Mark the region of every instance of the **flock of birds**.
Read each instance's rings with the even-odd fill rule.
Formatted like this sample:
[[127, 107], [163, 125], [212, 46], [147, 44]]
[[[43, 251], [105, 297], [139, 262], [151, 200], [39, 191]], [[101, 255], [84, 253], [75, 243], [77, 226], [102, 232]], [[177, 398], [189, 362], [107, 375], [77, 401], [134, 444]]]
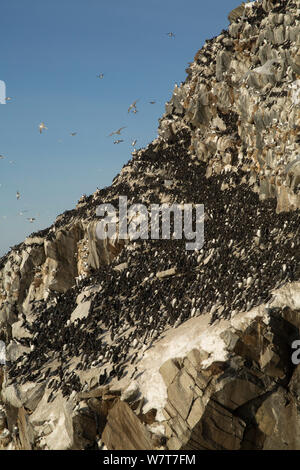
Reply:
[[[131, 113], [135, 114], [139, 111], [137, 110], [136, 103], [140, 100], [138, 99], [131, 104], [130, 105], [128, 109], [128, 113], [133, 112]], [[121, 135], [121, 131], [127, 127], [125, 126], [124, 126], [112, 132], [107, 136], [109, 137], [115, 135]], [[48, 128], [43, 121], [39, 125], [39, 131], [41, 135], [42, 133], [43, 132], [41, 131], [49, 129]], [[125, 141], [122, 139], [118, 139], [113, 141], [114, 144], [118, 144]], [[96, 76], [102, 80], [104, 76], [103, 72]], [[131, 144], [134, 148], [137, 142], [137, 139], [134, 139]], [[71, 137], [72, 136], [76, 136], [78, 132], [70, 132]], [[156, 103], [155, 99], [148, 102], [152, 105]]]
[[[128, 113], [136, 114], [138, 112], [137, 105], [138, 99], [131, 104], [128, 109]], [[39, 132], [41, 135], [45, 130], [49, 130], [45, 123], [46, 122], [41, 121], [38, 126]], [[127, 127], [123, 126], [115, 131], [111, 132], [108, 137], [115, 136], [121, 136], [121, 131]], [[113, 141], [113, 144], [119, 144], [125, 141], [120, 138]], [[135, 151], [135, 146], [137, 142], [137, 139], [132, 139], [131, 145]], [[97, 78], [102, 80], [104, 77], [104, 73], [102, 72], [96, 75]], [[34, 217], [29, 217], [25, 220], [28, 220], [31, 224], [37, 219]], [[167, 35], [171, 38], [175, 38], [175, 34], [172, 32], [168, 32]], [[21, 196], [20, 192], [17, 190], [16, 195], [17, 200], [20, 200]], [[75, 137], [77, 134], [76, 130], [75, 132], [70, 132], [70, 136]], [[5, 100], [7, 102], [12, 100], [12, 97], [6, 97]], [[152, 100], [148, 102], [152, 105], [156, 103], [156, 100]], [[23, 216], [23, 212], [29, 212], [24, 210], [18, 213], [18, 215]], [[4, 155], [0, 155], [0, 161], [6, 158]], [[6, 220], [7, 216], [1, 216]], [[9, 163], [14, 163], [14, 161], [9, 161]], [[2, 185], [0, 183], [0, 188]]]

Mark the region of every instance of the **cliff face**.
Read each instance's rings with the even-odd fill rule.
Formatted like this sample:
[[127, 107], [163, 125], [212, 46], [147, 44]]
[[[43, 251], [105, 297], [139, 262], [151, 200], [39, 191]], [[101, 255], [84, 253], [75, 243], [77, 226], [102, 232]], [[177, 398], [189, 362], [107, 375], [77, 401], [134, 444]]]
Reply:
[[[145, 149], [137, 151], [110, 186], [80, 199], [75, 209], [59, 216], [51, 227], [28, 238], [0, 260], [0, 338], [6, 345], [6, 365], [0, 368], [0, 447], [11, 449], [83, 449], [88, 448], [131, 449], [300, 449], [299, 423], [300, 369], [291, 361], [293, 340], [299, 339], [300, 288], [299, 245], [300, 171], [299, 133], [300, 127], [300, 1], [264, 1], [243, 4], [229, 14], [229, 30], [206, 42], [188, 68], [186, 81], [175, 89], [159, 124], [158, 137]], [[117, 206], [120, 195], [128, 196], [128, 203], [182, 203], [205, 204], [205, 242], [201, 250], [186, 251], [185, 240], [98, 240], [95, 233], [97, 205], [107, 202]]]

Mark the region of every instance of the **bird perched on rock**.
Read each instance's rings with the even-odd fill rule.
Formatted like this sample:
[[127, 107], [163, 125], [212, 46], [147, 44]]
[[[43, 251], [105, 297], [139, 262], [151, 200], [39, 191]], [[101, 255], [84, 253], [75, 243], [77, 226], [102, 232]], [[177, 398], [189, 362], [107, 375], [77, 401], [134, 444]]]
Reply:
[[110, 134], [109, 135], [109, 136], [116, 135], [120, 135], [121, 131], [127, 127], [125, 126], [124, 126], [120, 128], [116, 131], [115, 131]]
[[295, 165], [300, 163], [300, 155], [299, 155], [291, 162], [290, 162], [286, 165], [285, 172], [288, 173]]
[[42, 121], [39, 125], [39, 130], [41, 135], [43, 129], [48, 129], [45, 125], [44, 121], [43, 123]]
[[99, 384], [100, 386], [104, 384], [107, 378], [107, 374], [106, 369], [104, 369], [104, 373], [102, 374], [100, 374], [99, 379]]
[[296, 106], [300, 104], [300, 81], [299, 79], [295, 81], [290, 85], [291, 91], [292, 92], [291, 95], [292, 103], [291, 107]]

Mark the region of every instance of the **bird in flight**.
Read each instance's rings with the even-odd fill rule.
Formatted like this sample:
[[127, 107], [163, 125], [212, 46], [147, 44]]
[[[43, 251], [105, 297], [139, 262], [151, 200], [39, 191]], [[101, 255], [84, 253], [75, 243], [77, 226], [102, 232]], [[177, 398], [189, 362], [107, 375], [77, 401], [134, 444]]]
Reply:
[[105, 74], [101, 73], [97, 75], [97, 78], [102, 79], [103, 79], [104, 75]]
[[72, 136], [74, 136], [78, 133], [76, 132], [71, 132], [70, 135]]
[[129, 107], [128, 110], [128, 114], [132, 108], [134, 113], [135, 111], [135, 113], [137, 112], [136, 107], [136, 105], [137, 101], [139, 101], [139, 100], [135, 100]]
[[26, 219], [31, 223], [33, 223], [36, 219], [33, 217], [29, 218]]
[[279, 60], [277, 59], [271, 59], [266, 62], [261, 66], [255, 68], [250, 71], [251, 72], [255, 72], [261, 74], [269, 75], [273, 75], [273, 72], [271, 72], [271, 69], [274, 64], [279, 62]]
[[17, 200], [21, 199], [20, 198], [20, 192], [18, 191], [17, 190], [16, 195]]
[[175, 38], [175, 34], [172, 32], [168, 32], [170, 33], [166, 33], [171, 39], [172, 37]]
[[45, 125], [44, 121], [43, 123], [42, 121], [39, 125], [39, 130], [41, 135], [43, 129], [48, 129]]
[[114, 134], [119, 135], [120, 135], [121, 131], [127, 127], [125, 126], [118, 129], [118, 130], [113, 132], [110, 134], [109, 135], [109, 136], [116, 135]]
[[10, 97], [6, 97], [5, 100], [7, 101], [11, 101], [13, 99]]
[[254, 72], [259, 74], [266, 75], [274, 75], [274, 72], [271, 71], [271, 69], [275, 63], [279, 63], [280, 61], [277, 59], [271, 59], [267, 61], [262, 65], [250, 70], [248, 70], [242, 79], [242, 81], [252, 73]]
[[118, 144], [125, 141], [121, 139], [117, 139], [119, 140], [116, 140], [112, 143], [116, 144]]
[[157, 101], [153, 100], [148, 103], [152, 104], [155, 104], [156, 102]]
[[1, 155], [0, 156], [0, 160], [5, 158], [5, 156]]
[[137, 139], [136, 139], [132, 141], [131, 145], [134, 147], [137, 141]]

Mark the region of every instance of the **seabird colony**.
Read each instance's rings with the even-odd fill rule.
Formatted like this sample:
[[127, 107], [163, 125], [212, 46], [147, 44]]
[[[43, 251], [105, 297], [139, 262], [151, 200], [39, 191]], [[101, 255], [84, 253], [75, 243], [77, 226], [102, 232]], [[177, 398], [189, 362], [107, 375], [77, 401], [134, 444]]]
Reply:
[[[243, 179], [250, 176], [240, 170], [236, 173], [215, 175], [205, 179], [206, 163], [192, 164], [188, 151], [190, 140], [189, 132], [185, 130], [178, 133], [174, 142], [166, 147], [152, 144], [137, 153], [128, 164], [131, 169], [131, 185], [126, 177], [117, 176], [111, 187], [98, 190], [96, 196], [86, 197], [84, 206], [65, 213], [56, 225], [56, 229], [74, 218], [92, 217], [100, 202], [117, 202], [119, 194], [128, 196], [128, 203], [159, 203], [162, 195], [168, 196], [171, 202], [203, 203], [205, 207], [205, 243], [201, 251], [185, 251], [185, 240], [138, 240], [125, 246], [113, 263], [93, 272], [91, 276], [80, 281], [64, 294], [50, 293], [47, 302], [41, 301], [34, 304], [35, 319], [31, 324], [23, 317], [25, 327], [31, 336], [20, 340], [24, 346], [31, 347], [30, 351], [10, 366], [9, 377], [23, 381], [49, 379], [47, 385], [52, 391], [49, 400], [53, 400], [59, 388], [65, 396], [83, 388], [78, 373], [96, 366], [102, 368], [98, 380], [100, 385], [107, 384], [114, 378], [122, 379], [128, 372], [128, 367], [136, 358], [138, 352], [151, 344], [169, 327], [177, 326], [189, 318], [211, 312], [211, 323], [221, 318], [227, 318], [239, 311], [244, 311], [269, 300], [271, 291], [282, 284], [299, 278], [300, 229], [298, 212], [276, 214], [276, 202], [273, 198], [262, 202]], [[76, 296], [89, 286], [101, 286], [101, 291], [85, 295], [91, 302], [87, 317], [70, 322], [70, 317], [76, 306]], [[155, 274], [175, 267], [174, 275], [161, 279]], [[173, 187], [166, 187], [161, 168], [167, 175], [172, 174]], [[50, 238], [53, 231], [49, 230], [34, 234]], [[71, 369], [67, 364], [77, 358], [76, 368]], [[127, 267], [120, 271], [113, 268], [125, 262]], [[56, 370], [46, 364], [57, 360]], [[228, 184], [229, 189], [221, 191], [222, 184]]]

